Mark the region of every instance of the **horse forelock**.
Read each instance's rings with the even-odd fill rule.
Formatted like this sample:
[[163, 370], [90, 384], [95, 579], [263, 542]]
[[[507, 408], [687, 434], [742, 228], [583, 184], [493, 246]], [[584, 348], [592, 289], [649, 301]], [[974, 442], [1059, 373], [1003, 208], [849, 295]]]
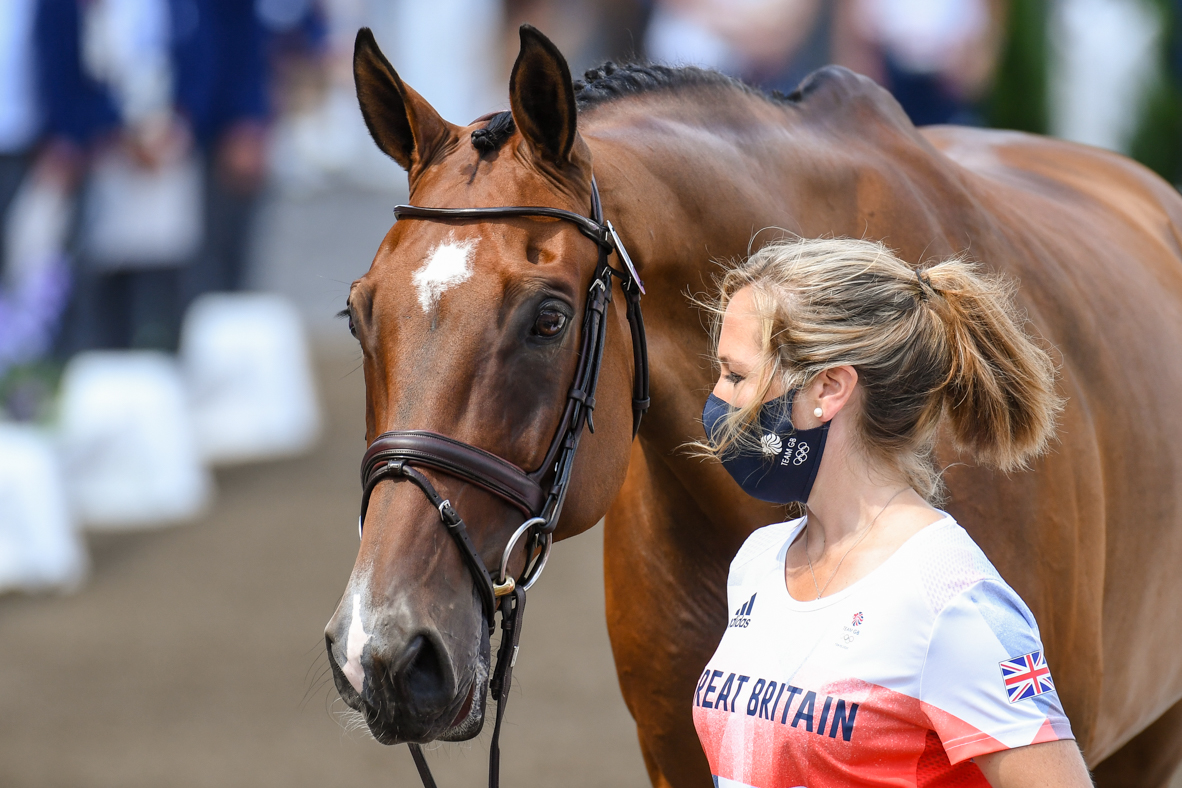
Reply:
[[483, 155], [498, 150], [512, 135], [517, 130], [511, 112], [505, 111], [493, 114], [489, 117], [485, 126], [472, 132], [471, 139], [474, 148]]

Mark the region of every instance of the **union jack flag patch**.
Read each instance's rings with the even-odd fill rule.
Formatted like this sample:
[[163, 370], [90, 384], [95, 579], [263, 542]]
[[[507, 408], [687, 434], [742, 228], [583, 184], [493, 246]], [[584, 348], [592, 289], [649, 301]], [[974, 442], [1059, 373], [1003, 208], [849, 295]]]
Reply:
[[1004, 683], [1010, 702], [1013, 703], [1056, 690], [1042, 651], [1035, 651], [1028, 654], [1006, 660], [999, 663]]

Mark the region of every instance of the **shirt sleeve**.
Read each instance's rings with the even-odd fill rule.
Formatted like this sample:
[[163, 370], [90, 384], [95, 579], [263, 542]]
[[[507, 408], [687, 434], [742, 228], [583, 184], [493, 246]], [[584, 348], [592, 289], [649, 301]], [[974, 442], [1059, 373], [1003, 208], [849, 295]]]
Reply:
[[976, 583], [953, 597], [936, 616], [921, 677], [920, 701], [952, 764], [983, 754], [1036, 743], [1074, 738], [1058, 697], [1034, 617], [1016, 593], [1000, 580], [989, 579]]

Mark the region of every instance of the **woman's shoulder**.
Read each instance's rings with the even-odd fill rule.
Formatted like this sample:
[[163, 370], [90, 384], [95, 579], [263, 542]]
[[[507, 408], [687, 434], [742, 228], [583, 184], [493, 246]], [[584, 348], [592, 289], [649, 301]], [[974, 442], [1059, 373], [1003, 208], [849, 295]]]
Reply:
[[759, 564], [761, 559], [773, 562], [779, 560], [782, 564], [782, 553], [790, 544], [803, 525], [804, 517], [768, 525], [757, 529], [748, 536], [731, 562], [731, 574], [742, 573], [754, 564]]
[[899, 549], [894, 565], [895, 574], [909, 578], [933, 615], [937, 615], [953, 600], [972, 589], [983, 585], [1008, 587], [996, 569], [965, 529], [949, 515], [921, 530]]

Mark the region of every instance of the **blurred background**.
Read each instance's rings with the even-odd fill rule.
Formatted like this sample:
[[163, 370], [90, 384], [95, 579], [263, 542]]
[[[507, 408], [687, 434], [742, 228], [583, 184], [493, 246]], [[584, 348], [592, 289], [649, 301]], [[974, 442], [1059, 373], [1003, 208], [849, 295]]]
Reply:
[[[352, 569], [364, 424], [359, 351], [338, 319], [351, 281], [365, 272], [406, 188], [405, 174], [370, 143], [355, 102], [350, 65], [355, 30], [368, 25], [403, 78], [456, 124], [507, 106], [507, 82], [521, 22], [532, 23], [559, 44], [576, 75], [606, 60], [705, 65], [784, 94], [823, 63], [843, 63], [888, 87], [917, 124], [958, 123], [1050, 134], [1130, 154], [1174, 184], [1182, 178], [1182, 0], [0, 0], [0, 784], [7, 786], [417, 785], [406, 748], [383, 748], [352, 727], [328, 677], [321, 634]], [[633, 726], [619, 694], [603, 621], [601, 538], [597, 530], [561, 545], [532, 599], [504, 742], [507, 784], [647, 785]], [[486, 767], [488, 733], [470, 744], [437, 746], [428, 754], [444, 785], [480, 784]]]

